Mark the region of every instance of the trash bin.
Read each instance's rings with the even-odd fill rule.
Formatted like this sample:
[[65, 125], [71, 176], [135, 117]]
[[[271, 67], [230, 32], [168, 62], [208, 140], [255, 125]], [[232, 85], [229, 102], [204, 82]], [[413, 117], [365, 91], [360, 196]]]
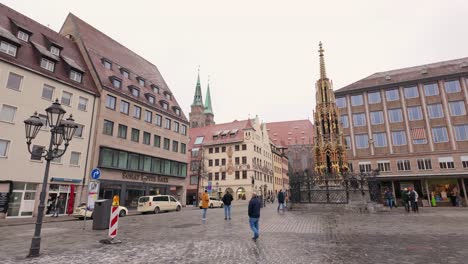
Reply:
[[111, 211], [112, 201], [111, 199], [107, 199], [105, 200], [96, 200], [95, 203], [93, 213], [93, 230], [104, 230], [109, 228], [110, 215]]

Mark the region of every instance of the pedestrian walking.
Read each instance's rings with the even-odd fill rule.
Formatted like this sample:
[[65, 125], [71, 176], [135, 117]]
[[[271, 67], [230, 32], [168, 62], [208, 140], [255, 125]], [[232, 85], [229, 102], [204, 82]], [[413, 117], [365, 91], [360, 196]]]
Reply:
[[202, 208], [203, 212], [202, 219], [203, 220], [205, 221], [206, 219], [206, 215], [209, 204], [209, 198], [207, 190], [205, 189], [204, 193], [202, 195]]
[[256, 192], [252, 192], [252, 197], [249, 203], [248, 208], [249, 224], [254, 236], [251, 238], [255, 241], [258, 239], [259, 235], [259, 225], [260, 211], [261, 203], [257, 196]]
[[230, 191], [226, 191], [226, 192], [222, 199], [224, 206], [224, 212], [225, 216], [224, 220], [231, 220], [231, 203], [233, 200], [233, 196], [228, 192]]
[[283, 191], [281, 190], [283, 189], [281, 189], [278, 194], [278, 206], [277, 210], [279, 213], [280, 207], [283, 211], [284, 213], [285, 207], [284, 203], [285, 201], [285, 195]]
[[392, 209], [394, 201], [393, 193], [387, 188], [384, 195], [387, 202], [387, 206], [391, 209]]
[[405, 209], [405, 210], [408, 214], [410, 211], [410, 206], [409, 202], [408, 189], [406, 188], [405, 187], [402, 193], [402, 199]]
[[419, 195], [418, 194], [414, 189], [413, 187], [410, 187], [408, 195], [411, 206], [413, 212], [417, 213], [418, 211], [418, 203], [417, 205]]
[[64, 210], [65, 200], [63, 196], [64, 195], [60, 195], [59, 197], [55, 199], [52, 203], [53, 212], [52, 217], [58, 217], [60, 212]]

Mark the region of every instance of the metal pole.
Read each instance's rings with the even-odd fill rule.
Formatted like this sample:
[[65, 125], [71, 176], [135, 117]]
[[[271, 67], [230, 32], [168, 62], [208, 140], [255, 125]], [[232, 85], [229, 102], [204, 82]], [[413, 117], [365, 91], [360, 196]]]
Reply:
[[463, 178], [461, 178], [462, 182], [462, 186], [464, 194], [465, 201], [467, 206], [468, 206], [468, 197], [466, 191], [465, 183], [465, 179]]
[[50, 143], [49, 144], [49, 149], [47, 153], [46, 162], [45, 172], [44, 174], [42, 187], [42, 191], [40, 195], [40, 203], [38, 207], [38, 214], [34, 234], [31, 243], [30, 251], [28, 257], [38, 257], [40, 252], [41, 234], [42, 225], [45, 205], [44, 204], [49, 173], [50, 163], [52, 158], [53, 134], [51, 131]]
[[430, 206], [428, 207], [430, 207], [434, 206], [432, 205], [431, 194], [429, 190], [428, 184], [428, 180], [426, 179], [424, 180], [425, 184], [426, 191], [428, 195], [428, 201]]

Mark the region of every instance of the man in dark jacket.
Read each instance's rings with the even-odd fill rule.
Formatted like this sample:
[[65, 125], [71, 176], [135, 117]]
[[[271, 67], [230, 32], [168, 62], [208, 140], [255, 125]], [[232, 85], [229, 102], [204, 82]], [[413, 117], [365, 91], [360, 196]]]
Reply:
[[281, 190], [283, 189], [281, 189], [278, 194], [278, 206], [277, 211], [279, 212], [281, 205], [282, 207], [283, 212], [284, 212], [285, 206], [284, 204], [285, 198], [284, 192]]
[[224, 206], [224, 210], [225, 218], [223, 219], [227, 220], [231, 220], [231, 203], [233, 199], [232, 195], [228, 192], [230, 191], [226, 191], [226, 193], [223, 197], [222, 199]]
[[260, 209], [261, 205], [260, 201], [257, 197], [257, 194], [253, 191], [252, 198], [249, 203], [248, 210], [249, 221], [250, 227], [254, 234], [253, 238], [251, 238], [255, 241], [258, 239], [259, 235], [259, 227]]

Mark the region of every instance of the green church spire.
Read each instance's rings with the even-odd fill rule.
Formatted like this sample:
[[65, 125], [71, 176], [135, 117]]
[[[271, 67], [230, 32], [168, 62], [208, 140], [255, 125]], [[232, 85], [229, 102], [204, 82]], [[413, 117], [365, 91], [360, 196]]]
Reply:
[[196, 89], [194, 97], [194, 102], [193, 100], [192, 106], [203, 106], [203, 102], [201, 90], [200, 77], [200, 69], [198, 69], [198, 75], [197, 80]]
[[204, 113], [209, 114], [213, 114], [212, 106], [211, 102], [211, 98], [210, 91], [209, 80], [208, 83], [206, 95], [205, 108]]

